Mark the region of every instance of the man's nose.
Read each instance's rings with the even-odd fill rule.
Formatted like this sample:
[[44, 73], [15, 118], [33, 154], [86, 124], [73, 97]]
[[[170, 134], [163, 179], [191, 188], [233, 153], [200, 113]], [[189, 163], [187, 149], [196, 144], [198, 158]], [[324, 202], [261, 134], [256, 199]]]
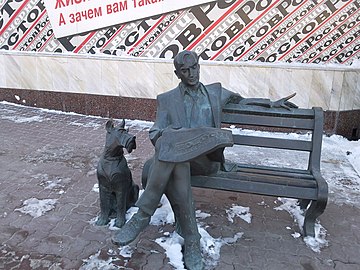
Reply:
[[196, 69], [192, 68], [190, 70], [190, 75], [192, 78], [195, 74], [196, 76]]

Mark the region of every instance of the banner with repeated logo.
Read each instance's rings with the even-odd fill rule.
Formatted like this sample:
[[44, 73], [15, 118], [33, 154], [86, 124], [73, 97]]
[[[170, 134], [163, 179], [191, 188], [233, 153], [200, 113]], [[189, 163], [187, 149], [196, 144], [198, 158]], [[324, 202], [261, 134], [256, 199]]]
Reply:
[[180, 1], [166, 0], [83, 0], [44, 0], [45, 5], [53, 27], [56, 38], [81, 33], [99, 28], [103, 28], [118, 24], [154, 16], [206, 3], [212, 1], [206, 0], [182, 0]]
[[[349, 65], [356, 59], [360, 59], [360, 24], [360, 0], [315, 0], [311, 1], [299, 0], [284, 0], [280, 1], [262, 0], [183, 1], [176, 1], [183, 3], [183, 6], [174, 5], [170, 0], [157, 1], [153, 0], [106, 1], [86, 0], [55, 0], [51, 1], [33, 0], [5, 0], [0, 3], [0, 49], [43, 52], [103, 54], [158, 58], [172, 58], [180, 51], [185, 49], [197, 52], [203, 60], [228, 61], [292, 62], [325, 64], [332, 63]], [[103, 24], [94, 23], [93, 19], [99, 19], [100, 14], [108, 18], [103, 18]], [[135, 12], [135, 8], [144, 8], [145, 12]], [[59, 26], [66, 30], [57, 31]]]

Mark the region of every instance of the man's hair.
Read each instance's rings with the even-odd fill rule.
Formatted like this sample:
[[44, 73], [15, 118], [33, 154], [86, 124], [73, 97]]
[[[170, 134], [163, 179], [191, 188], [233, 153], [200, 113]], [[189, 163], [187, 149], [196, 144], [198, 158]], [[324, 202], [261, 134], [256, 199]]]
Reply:
[[186, 50], [184, 50], [176, 55], [174, 59], [174, 66], [176, 70], [179, 70], [184, 63], [185, 63], [185, 59], [188, 57], [194, 57], [197, 63], [198, 61], [198, 56], [195, 52]]

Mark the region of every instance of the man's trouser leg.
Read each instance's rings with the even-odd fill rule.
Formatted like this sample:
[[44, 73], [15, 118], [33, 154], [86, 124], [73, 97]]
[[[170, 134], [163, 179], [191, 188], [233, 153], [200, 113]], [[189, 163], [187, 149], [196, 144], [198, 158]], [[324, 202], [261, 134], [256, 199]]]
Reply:
[[200, 238], [198, 231], [196, 220], [194, 203], [192, 195], [190, 170], [190, 166], [189, 162], [175, 164], [173, 172], [173, 176], [170, 180], [166, 189], [165, 193], [168, 198], [170, 202], [175, 215], [176, 221], [177, 231], [182, 237], [195, 240], [199, 240]]
[[153, 163], [149, 171], [149, 175], [147, 180], [146, 187], [144, 191], [139, 198], [135, 205], [147, 214], [152, 216], [157, 208], [161, 198], [165, 191], [170, 179], [172, 176], [173, 171], [177, 164], [168, 162], [163, 162], [158, 160], [156, 156], [154, 157]]
[[166, 195], [170, 202], [174, 212], [176, 221], [177, 231], [184, 239], [184, 245], [183, 249], [185, 265], [187, 269], [196, 270], [202, 270], [203, 268], [202, 256], [200, 246], [200, 239], [201, 237], [198, 231], [196, 220], [195, 210], [191, 187], [190, 162], [180, 163], [175, 166], [173, 172], [173, 176], [168, 184], [166, 191]]
[[147, 185], [144, 191], [138, 200], [135, 205], [139, 207], [139, 209], [137, 213], [133, 215], [131, 219], [120, 229], [112, 239], [113, 243], [120, 245], [126, 245], [131, 242], [135, 240], [138, 235], [144, 230], [149, 223], [151, 217], [155, 211], [164, 192], [171, 176], [172, 176], [172, 172], [175, 166], [175, 163], [170, 163], [158, 161], [159, 160], [155, 159], [147, 181]]

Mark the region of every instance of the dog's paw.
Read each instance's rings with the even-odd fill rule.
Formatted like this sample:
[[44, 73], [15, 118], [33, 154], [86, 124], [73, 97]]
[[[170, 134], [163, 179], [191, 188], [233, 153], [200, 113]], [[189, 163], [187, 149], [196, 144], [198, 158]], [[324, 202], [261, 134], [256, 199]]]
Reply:
[[119, 228], [121, 228], [125, 223], [125, 218], [117, 218], [115, 222], [115, 226]]
[[95, 225], [99, 226], [103, 226], [108, 224], [110, 220], [109, 218], [100, 216], [100, 218], [99, 216], [95, 223]]

